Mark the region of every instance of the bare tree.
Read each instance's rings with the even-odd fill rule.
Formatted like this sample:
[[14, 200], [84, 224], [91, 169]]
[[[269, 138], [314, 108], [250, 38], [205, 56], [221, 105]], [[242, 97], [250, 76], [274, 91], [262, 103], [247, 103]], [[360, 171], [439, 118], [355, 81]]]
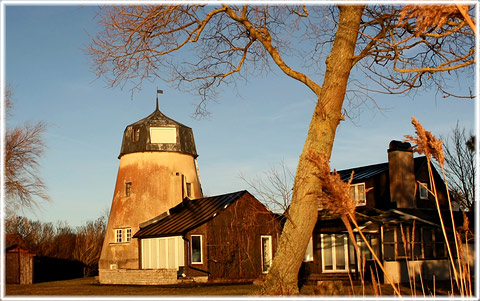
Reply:
[[452, 133], [447, 137], [442, 137], [442, 140], [445, 142], [444, 147], [446, 174], [450, 189], [456, 201], [458, 201], [461, 207], [468, 211], [473, 211], [475, 203], [475, 188], [476, 168], [474, 144], [475, 138], [472, 131], [468, 131], [464, 128], [460, 128], [457, 122], [456, 127], [452, 129]]
[[293, 188], [294, 174], [290, 170], [283, 160], [278, 166], [272, 167], [267, 171], [253, 179], [248, 179], [242, 174], [240, 174], [240, 178], [248, 185], [254, 195], [273, 212], [282, 214], [287, 212], [289, 206], [290, 206]]
[[84, 225], [80, 227], [77, 227], [75, 241], [75, 248], [72, 255], [74, 259], [83, 262], [84, 266], [84, 276], [92, 276], [98, 269], [98, 263], [100, 256], [106, 229], [106, 222], [105, 215], [93, 221], [89, 221]]
[[[5, 201], [7, 213], [25, 209], [32, 209], [39, 205], [38, 200], [50, 201], [50, 199], [47, 193], [47, 187], [39, 175], [39, 160], [42, 156], [45, 150], [43, 135], [46, 129], [46, 124], [42, 122], [31, 124], [27, 122], [22, 126], [18, 126], [12, 129], [7, 129], [5, 136], [5, 151], [4, 155], [5, 181]], [[11, 87], [7, 86], [5, 97], [6, 110], [8, 114], [12, 106], [12, 92]]]
[[[352, 68], [357, 65], [377, 88], [367, 88], [388, 93], [405, 93], [414, 89], [438, 85], [443, 88], [448, 75], [460, 70], [470, 70], [473, 75], [474, 55], [474, 35], [462, 14], [451, 13], [440, 27], [430, 27], [425, 34], [416, 35], [416, 16], [400, 16], [401, 7], [391, 6], [342, 5], [333, 7], [225, 5], [218, 6], [192, 5], [103, 7], [100, 12], [100, 24], [104, 29], [94, 39], [88, 50], [93, 62], [94, 70], [98, 76], [104, 76], [112, 86], [135, 82], [133, 89], [139, 88], [144, 80], [159, 77], [173, 82], [185, 89], [196, 92], [202, 97], [196, 112], [203, 113], [207, 100], [216, 96], [219, 86], [271, 71], [271, 66], [277, 66], [284, 74], [301, 83], [318, 97], [297, 168], [288, 219], [285, 225], [273, 263], [264, 286], [264, 294], [298, 294], [297, 275], [317, 217], [318, 197], [322, 190], [322, 182], [317, 178], [318, 168], [309, 158], [320, 153], [329, 161], [337, 127], [344, 118], [342, 110]], [[292, 56], [305, 60], [297, 65]], [[177, 56], [181, 53], [192, 55]]]

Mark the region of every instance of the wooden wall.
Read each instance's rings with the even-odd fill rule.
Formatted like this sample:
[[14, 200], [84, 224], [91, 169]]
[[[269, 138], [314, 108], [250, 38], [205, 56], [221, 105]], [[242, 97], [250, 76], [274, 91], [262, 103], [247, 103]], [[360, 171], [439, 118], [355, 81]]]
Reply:
[[[209, 281], [216, 281], [248, 281], [263, 277], [262, 269], [261, 244], [261, 235], [272, 235], [272, 249], [273, 255], [281, 232], [280, 222], [259, 202], [249, 194], [245, 195], [221, 212], [214, 218], [205, 224], [189, 232], [186, 238], [190, 239], [191, 235], [203, 234], [203, 264], [199, 265], [195, 264], [190, 266], [210, 272]], [[208, 274], [186, 267], [186, 275], [191, 276], [205, 276]]]

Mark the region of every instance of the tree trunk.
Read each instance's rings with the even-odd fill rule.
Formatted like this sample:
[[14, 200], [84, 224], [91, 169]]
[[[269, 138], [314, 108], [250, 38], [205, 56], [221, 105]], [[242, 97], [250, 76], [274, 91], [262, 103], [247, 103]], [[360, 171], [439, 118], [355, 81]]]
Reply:
[[313, 231], [318, 215], [318, 204], [317, 197], [321, 188], [320, 182], [316, 175], [316, 168], [308, 158], [312, 152], [321, 153], [330, 158], [337, 126], [343, 118], [341, 111], [351, 68], [353, 67], [353, 60], [359, 27], [364, 6], [339, 6], [339, 22], [331, 52], [326, 61], [326, 70], [323, 83], [309, 128], [305, 144], [297, 168], [291, 204], [289, 211], [289, 218], [284, 227], [274, 259], [263, 288], [263, 294], [270, 295], [285, 295], [298, 294], [298, 274], [308, 243]]

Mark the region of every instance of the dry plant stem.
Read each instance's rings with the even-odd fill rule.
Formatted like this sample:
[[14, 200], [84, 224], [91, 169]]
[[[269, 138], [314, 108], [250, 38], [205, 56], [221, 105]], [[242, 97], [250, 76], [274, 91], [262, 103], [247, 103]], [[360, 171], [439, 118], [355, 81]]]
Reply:
[[[356, 241], [356, 239], [352, 228], [347, 216], [347, 214], [341, 214], [341, 219], [347, 229], [348, 232], [353, 245], [356, 251], [357, 261], [360, 265], [361, 261], [361, 256], [360, 249]], [[362, 272], [365, 266], [363, 263], [361, 266], [362, 268], [359, 274], [360, 274], [362, 286], [363, 288], [365, 287], [364, 276]]]
[[385, 269], [382, 263], [371, 246], [361, 230], [355, 219], [355, 217], [350, 214], [348, 214], [348, 216], [352, 222], [358, 230], [358, 231], [375, 260], [378, 264], [382, 270], [385, 276], [392, 287], [395, 293], [400, 297], [401, 297], [401, 293], [400, 292], [386, 270]]
[[[453, 213], [452, 205], [448, 184], [445, 169], [443, 165], [443, 163], [441, 167], [445, 185], [447, 192], [447, 197], [452, 225], [453, 230], [455, 234], [456, 232], [456, 228]], [[460, 260], [462, 256], [460, 252], [460, 249], [459, 242], [456, 235], [455, 235], [454, 236], [454, 240], [456, 248], [457, 256], [459, 263], [459, 269], [463, 270], [463, 266], [460, 264]], [[462, 296], [464, 295], [466, 288], [466, 283], [464, 283], [464, 277], [460, 277], [461, 284], [461, 288]], [[460, 271], [460, 274], [463, 275], [463, 271]]]
[[[457, 284], [457, 287], [460, 287], [459, 279], [458, 274], [453, 257], [447, 235], [446, 230], [444, 223], [443, 218], [441, 214], [440, 206], [436, 189], [434, 181], [431, 186], [433, 190], [434, 197], [436, 202], [437, 212], [438, 212], [442, 230], [445, 239], [448, 252], [454, 274], [455, 279]], [[433, 173], [431, 168], [431, 164], [430, 157], [427, 156], [428, 168], [429, 176], [431, 180], [432, 182], [433, 180]]]
[[465, 6], [458, 4], [456, 4], [457, 7], [460, 12], [472, 30], [475, 36], [477, 32], [475, 24], [471, 18], [468, 14], [468, 12]]

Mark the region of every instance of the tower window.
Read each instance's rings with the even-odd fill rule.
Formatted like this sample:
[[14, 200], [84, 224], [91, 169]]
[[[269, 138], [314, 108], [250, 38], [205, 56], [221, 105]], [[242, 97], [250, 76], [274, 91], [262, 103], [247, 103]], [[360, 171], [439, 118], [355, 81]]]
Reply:
[[132, 138], [133, 142], [135, 142], [139, 141], [140, 132], [140, 128], [133, 128]]
[[126, 228], [125, 231], [125, 240], [126, 242], [130, 242], [131, 240], [131, 228]]
[[191, 197], [191, 183], [186, 183], [186, 195], [187, 197]]
[[131, 192], [131, 187], [132, 183], [130, 182], [126, 182], [125, 185], [125, 196], [128, 197], [130, 196]]
[[122, 229], [115, 229], [115, 242], [117, 243], [121, 243], [123, 240], [123, 234], [122, 236], [123, 232]]
[[120, 229], [115, 229], [115, 243], [122, 243], [129, 242], [131, 241], [132, 233], [131, 228], [118, 228]]

